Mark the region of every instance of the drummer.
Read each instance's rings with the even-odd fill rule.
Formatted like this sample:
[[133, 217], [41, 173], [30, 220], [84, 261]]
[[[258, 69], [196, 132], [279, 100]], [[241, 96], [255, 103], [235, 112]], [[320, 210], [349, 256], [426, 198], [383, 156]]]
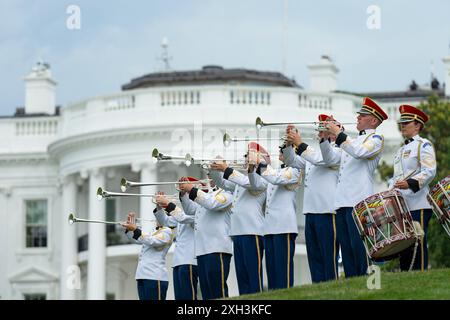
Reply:
[[[410, 105], [400, 105], [399, 110], [401, 115], [399, 122], [402, 136], [405, 140], [403, 146], [398, 150], [394, 159], [394, 175], [390, 182], [390, 186], [400, 190], [404, 198], [411, 213], [413, 220], [419, 222], [425, 234], [418, 246], [413, 266], [413, 270], [419, 270], [423, 271], [427, 269], [428, 265], [427, 231], [429, 221], [432, 215], [432, 209], [426, 198], [429, 191], [429, 184], [436, 175], [436, 160], [434, 148], [430, 141], [424, 138], [420, 137], [419, 133], [423, 130], [425, 123], [430, 119], [422, 110]], [[400, 266], [402, 271], [409, 270], [414, 254], [414, 246], [403, 252], [400, 256]]]

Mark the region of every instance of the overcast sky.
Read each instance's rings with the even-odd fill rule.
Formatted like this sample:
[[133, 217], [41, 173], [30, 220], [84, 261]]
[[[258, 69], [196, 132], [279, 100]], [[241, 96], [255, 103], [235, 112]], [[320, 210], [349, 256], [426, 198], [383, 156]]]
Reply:
[[[162, 63], [155, 58], [161, 54], [161, 38], [168, 37], [172, 68], [178, 70], [198, 69], [207, 64], [218, 64], [230, 69], [237, 67], [271, 71], [283, 71], [283, 24], [284, 0], [116, 0], [112, 1], [18, 0], [0, 0], [0, 115], [12, 115], [16, 107], [24, 105], [24, 89], [23, 78], [40, 57], [51, 64], [54, 79], [58, 82], [57, 104], [64, 105], [96, 95], [114, 93], [120, 90], [120, 86], [133, 78], [162, 68]], [[432, 60], [436, 76], [442, 82], [444, 78], [442, 58], [450, 54], [450, 1], [442, 0], [414, 1], [399, 0], [369, 1], [363, 0], [333, 1], [318, 0], [312, 1], [288, 0], [286, 74], [305, 88], [309, 86], [307, 65], [319, 61], [321, 54], [329, 54], [334, 58], [339, 69], [338, 88], [342, 90], [359, 91], [403, 90], [413, 78], [420, 84], [429, 83]], [[69, 16], [66, 12], [68, 5], [78, 5], [81, 10], [81, 30], [70, 30], [65, 26]], [[366, 12], [370, 4], [380, 7], [380, 29], [369, 29], [366, 24], [371, 15]]]

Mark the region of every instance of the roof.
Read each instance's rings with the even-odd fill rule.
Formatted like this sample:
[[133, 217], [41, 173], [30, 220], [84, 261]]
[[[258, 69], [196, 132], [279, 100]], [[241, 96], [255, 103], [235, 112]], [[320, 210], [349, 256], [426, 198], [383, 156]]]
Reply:
[[56, 106], [55, 108], [55, 112], [54, 114], [40, 113], [25, 113], [25, 107], [17, 107], [14, 115], [12, 116], [0, 116], [0, 119], [4, 119], [21, 118], [32, 118], [43, 117], [60, 116], [60, 114], [61, 106]]
[[220, 66], [210, 65], [204, 66], [201, 70], [185, 71], [175, 71], [152, 73], [133, 79], [128, 83], [122, 86], [122, 90], [130, 90], [142, 88], [165, 86], [192, 85], [217, 84], [221, 84], [233, 82], [242, 83], [247, 83], [272, 86], [294, 87], [299, 88], [300, 86], [292, 79], [290, 79], [278, 72], [259, 71], [246, 69], [225, 69]]
[[434, 90], [428, 89], [418, 89], [416, 90], [396, 91], [376, 92], [357, 93], [359, 94], [357, 95], [368, 96], [376, 100], [384, 101], [405, 100], [412, 99], [410, 100], [425, 99], [432, 95], [436, 95], [439, 97], [445, 97], [445, 93], [443, 89]]

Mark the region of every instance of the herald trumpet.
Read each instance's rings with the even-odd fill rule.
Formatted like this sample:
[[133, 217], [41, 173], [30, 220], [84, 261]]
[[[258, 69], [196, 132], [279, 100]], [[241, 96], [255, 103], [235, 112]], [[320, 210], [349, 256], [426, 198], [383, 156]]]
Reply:
[[[177, 188], [179, 184], [187, 183], [182, 181], [172, 182], [135, 182], [129, 181], [122, 177], [121, 182], [121, 188], [122, 192], [125, 192], [128, 188], [135, 187], [147, 186], [166, 185], [173, 185]], [[197, 181], [191, 183], [194, 184], [200, 184], [204, 183], [207, 184], [212, 179], [204, 179]]]
[[[100, 187], [97, 190], [97, 199], [100, 200], [107, 198], [118, 197], [136, 196], [137, 197], [149, 197], [153, 198], [154, 201], [158, 195], [159, 196], [161, 195], [159, 194], [139, 194], [127, 193], [111, 192], [106, 190], [102, 190], [104, 189]], [[163, 196], [170, 200], [177, 201], [179, 198], [177, 194], [169, 195], [164, 195], [163, 193], [162, 197]]]
[[227, 162], [229, 167], [239, 170], [245, 170], [247, 165], [245, 160], [228, 159], [214, 158], [216, 159], [208, 158], [195, 158], [195, 159], [189, 154], [187, 154], [186, 157], [192, 163], [200, 165], [204, 170], [209, 170], [210, 168], [211, 163], [216, 162], [224, 161]]
[[259, 117], [257, 117], [255, 123], [257, 130], [261, 130], [263, 127], [272, 126], [282, 126], [291, 124], [304, 125], [317, 125], [319, 126], [318, 131], [325, 131], [326, 127], [322, 125], [323, 123], [332, 122], [339, 123], [337, 124], [344, 125], [353, 125], [357, 124], [356, 122], [348, 123], [340, 123], [336, 121], [312, 121], [292, 122], [273, 122], [271, 123], [265, 122]]
[[[68, 223], [71, 225], [75, 223], [83, 222], [88, 223], [98, 223], [114, 225], [122, 225], [126, 223], [126, 221], [108, 221], [100, 220], [88, 219], [84, 219], [76, 217], [73, 213], [70, 213], [68, 219]], [[154, 220], [145, 219], [139, 218], [135, 218], [135, 220], [139, 221], [143, 221], [154, 222]]]
[[285, 134], [283, 137], [277, 138], [231, 138], [231, 136], [227, 133], [225, 133], [223, 137], [223, 144], [226, 148], [227, 147], [232, 143], [230, 142], [249, 141], [273, 141], [275, 140], [284, 141], [286, 138]]
[[187, 154], [184, 156], [176, 156], [168, 155], [158, 152], [160, 151], [156, 148], [154, 148], [152, 152], [152, 157], [154, 161], [155, 162], [169, 160], [169, 161], [174, 160], [181, 160], [185, 162], [186, 166], [190, 166], [191, 163], [190, 163], [188, 158], [187, 158], [189, 154]]

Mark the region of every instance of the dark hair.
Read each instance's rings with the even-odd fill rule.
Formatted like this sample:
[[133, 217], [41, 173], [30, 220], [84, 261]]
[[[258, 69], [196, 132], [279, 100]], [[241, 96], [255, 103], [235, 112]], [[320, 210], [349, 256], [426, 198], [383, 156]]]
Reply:
[[416, 124], [419, 124], [420, 126], [419, 132], [423, 130], [424, 126], [422, 123], [417, 120], [414, 120], [415, 125]]

